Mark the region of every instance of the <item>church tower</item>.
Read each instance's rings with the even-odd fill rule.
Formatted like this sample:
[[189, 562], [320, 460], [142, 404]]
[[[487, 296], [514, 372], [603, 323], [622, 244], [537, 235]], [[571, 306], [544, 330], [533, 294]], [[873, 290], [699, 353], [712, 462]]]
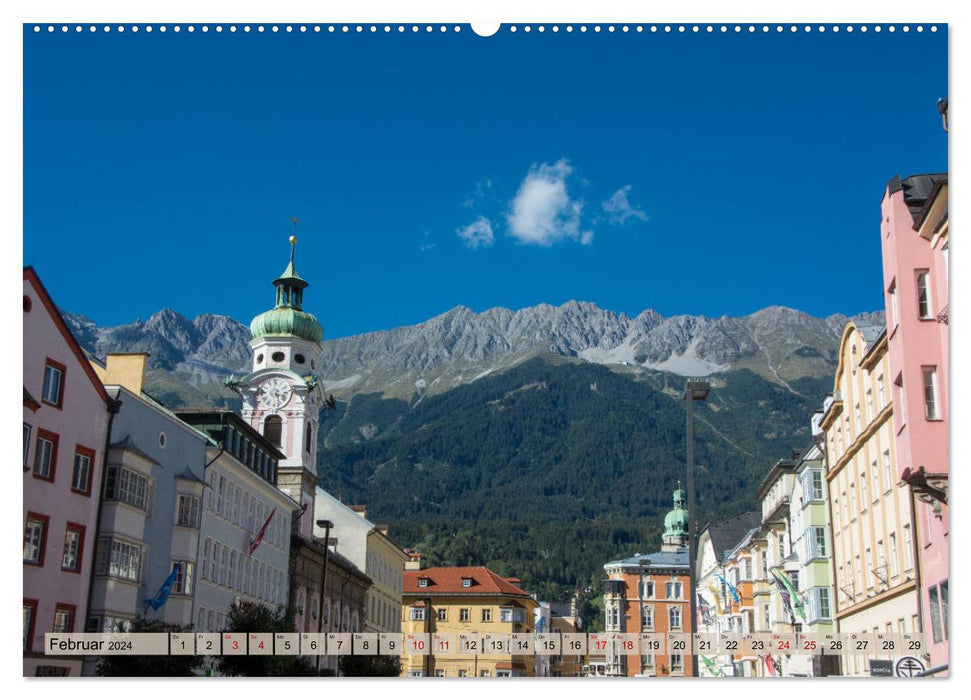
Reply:
[[666, 515], [664, 523], [665, 527], [662, 537], [662, 552], [673, 552], [680, 548], [688, 546], [687, 528], [688, 524], [688, 513], [685, 508], [686, 500], [686, 494], [678, 481], [678, 487], [673, 494], [674, 508]]
[[312, 535], [316, 473], [316, 432], [324, 395], [314, 374], [320, 358], [323, 328], [314, 316], [302, 309], [304, 290], [310, 285], [295, 271], [294, 260], [296, 236], [290, 236], [290, 260], [285, 270], [273, 283], [276, 289], [275, 306], [251, 320], [252, 371], [233, 385], [243, 398], [242, 416], [253, 427], [275, 444], [287, 458], [278, 464], [277, 486], [305, 508], [300, 524], [300, 535], [309, 539]]

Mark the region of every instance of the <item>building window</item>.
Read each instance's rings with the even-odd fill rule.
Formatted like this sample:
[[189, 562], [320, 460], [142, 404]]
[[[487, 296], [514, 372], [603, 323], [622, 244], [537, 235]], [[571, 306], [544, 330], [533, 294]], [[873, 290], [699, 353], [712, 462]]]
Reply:
[[943, 632], [941, 604], [938, 587], [936, 585], [928, 588], [929, 603], [931, 618], [932, 635], [934, 643], [941, 643], [943, 640]]
[[120, 501], [144, 511], [148, 511], [149, 497], [149, 483], [148, 478], [129, 469], [117, 466], [110, 466], [106, 472], [104, 494], [105, 499]]
[[199, 525], [200, 503], [198, 498], [194, 496], [186, 494], [179, 494], [178, 497], [176, 519], [176, 525], [193, 528], [197, 528]]
[[925, 418], [928, 420], [940, 420], [937, 374], [936, 367], [922, 367], [924, 395]]
[[173, 561], [173, 569], [176, 564], [179, 564], [179, 569], [171, 592], [174, 594], [189, 595], [193, 595], [194, 585], [194, 562], [181, 561]]
[[641, 607], [641, 626], [642, 630], [654, 630], [654, 607], [651, 605], [646, 605]]
[[98, 542], [96, 554], [95, 567], [96, 574], [137, 582], [140, 576], [140, 565], [142, 557], [142, 549], [138, 545], [112, 538], [101, 538]]
[[825, 527], [819, 526], [810, 526], [805, 532], [803, 537], [806, 549], [806, 559], [807, 561], [819, 558], [824, 558], [828, 556]]
[[83, 556], [83, 545], [86, 528], [82, 525], [69, 522], [66, 527], [63, 553], [62, 558], [62, 570], [77, 573], [81, 571], [82, 560]]
[[419, 587], [424, 588], [428, 587], [428, 579], [426, 578], [420, 578], [419, 577], [418, 582]]
[[684, 673], [683, 660], [683, 656], [680, 654], [673, 654], [670, 656], [671, 666], [671, 674]]
[[898, 302], [896, 292], [896, 284], [894, 279], [888, 289], [888, 294], [890, 299], [891, 315], [891, 330], [895, 328], [899, 322]]
[[666, 599], [681, 599], [682, 597], [683, 587], [681, 582], [677, 581], [668, 581], [666, 584]]
[[670, 606], [668, 610], [669, 614], [669, 628], [672, 630], [680, 630], [682, 627], [682, 610], [680, 606]]
[[93, 474], [92, 465], [94, 461], [94, 451], [78, 445], [75, 453], [72, 480], [72, 491], [85, 495], [90, 495], [91, 483]]
[[922, 320], [928, 320], [933, 318], [929, 271], [925, 270], [919, 270], [916, 275], [917, 306], [918, 312], [918, 317]]
[[48, 358], [46, 360], [42, 396], [42, 402], [60, 409], [63, 404], [63, 386], [66, 369], [64, 365]]
[[23, 557], [23, 563], [32, 565], [43, 566], [46, 549], [46, 540], [50, 517], [28, 512], [24, 532]]
[[462, 587], [467, 588], [471, 587], [472, 583], [472, 579], [470, 578], [463, 578], [462, 581]]
[[642, 599], [653, 599], [655, 596], [655, 586], [654, 581], [641, 579], [638, 584], [639, 588], [639, 597]]
[[492, 622], [492, 608], [482, 608], [481, 614], [482, 622]]
[[438, 608], [437, 613], [437, 619], [440, 621], [447, 621], [447, 608]]
[[210, 537], [205, 539], [202, 557], [201, 573], [202, 579], [207, 579], [211, 578], [211, 575], [209, 567], [210, 557], [212, 546], [212, 541]]
[[491, 675], [490, 674], [489, 670], [483, 670], [481, 671], [480, 672], [480, 677], [488, 677]]
[[55, 609], [53, 628], [52, 632], [61, 633], [69, 633], [73, 632], [76, 609], [75, 605], [70, 605], [61, 603], [57, 603]]
[[897, 577], [899, 574], [898, 551], [896, 533], [890, 533], [889, 536], [890, 562], [890, 573], [891, 577]]
[[272, 415], [267, 417], [264, 423], [264, 437], [275, 446], [279, 447], [282, 443], [282, 418], [277, 415]]
[[31, 437], [31, 427], [28, 423], [23, 423], [23, 467], [25, 471], [28, 469], [28, 460], [29, 448]]
[[902, 373], [895, 378], [894, 382], [895, 392], [899, 406], [900, 404], [900, 414], [898, 418], [898, 429], [904, 426], [907, 421], [907, 413], [906, 396], [904, 392], [904, 386]]
[[832, 616], [830, 594], [829, 588], [825, 587], [815, 587], [810, 590], [812, 610], [815, 619], [820, 620], [829, 620]]
[[422, 607], [411, 607], [411, 621], [425, 621], [425, 609]]
[[56, 468], [58, 440], [58, 435], [38, 428], [36, 441], [33, 474], [37, 478], [53, 482], [55, 476]]
[[311, 423], [307, 423], [306, 427], [306, 431], [305, 450], [308, 454], [312, 452], [313, 438], [313, 426]]
[[37, 610], [38, 601], [34, 599], [23, 599], [23, 651], [31, 651], [33, 641]]
[[880, 374], [877, 379], [878, 393], [879, 406], [881, 409], [887, 404], [885, 384], [883, 374]]
[[868, 478], [865, 470], [860, 472], [860, 487], [861, 507], [861, 511], [867, 510], [868, 502], [868, 494], [867, 490]]

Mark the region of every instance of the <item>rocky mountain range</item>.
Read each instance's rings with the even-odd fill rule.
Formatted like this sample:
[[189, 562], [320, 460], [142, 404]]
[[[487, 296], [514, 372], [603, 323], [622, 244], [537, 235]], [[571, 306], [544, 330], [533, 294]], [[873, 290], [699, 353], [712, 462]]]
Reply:
[[[365, 392], [410, 400], [440, 393], [545, 353], [573, 357], [625, 371], [657, 370], [680, 375], [709, 375], [744, 368], [798, 393], [790, 382], [806, 377], [822, 377], [832, 372], [840, 334], [849, 317], [837, 314], [821, 319], [790, 308], [773, 306], [743, 317], [663, 316], [649, 309], [632, 318], [585, 302], [571, 301], [558, 307], [546, 304], [515, 311], [497, 307], [478, 314], [462, 305], [417, 325], [324, 341], [319, 373], [327, 391], [344, 398]], [[65, 318], [82, 345], [99, 357], [113, 351], [150, 352], [148, 389], [172, 404], [227, 403], [234, 397], [221, 386], [223, 377], [246, 370], [250, 359], [248, 328], [227, 316], [205, 314], [190, 320], [170, 309], [162, 309], [147, 320], [103, 329], [84, 316], [66, 313]], [[857, 314], [853, 319], [866, 324], [883, 324], [883, 312]]]

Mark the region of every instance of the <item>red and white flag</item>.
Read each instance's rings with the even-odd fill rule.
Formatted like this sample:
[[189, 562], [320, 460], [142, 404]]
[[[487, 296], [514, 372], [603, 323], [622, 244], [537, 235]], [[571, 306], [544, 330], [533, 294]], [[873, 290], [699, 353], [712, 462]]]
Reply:
[[254, 539], [250, 541], [248, 553], [251, 557], [256, 550], [258, 548], [264, 537], [268, 527], [275, 513], [276, 509], [275, 507], [271, 512], [268, 518]]

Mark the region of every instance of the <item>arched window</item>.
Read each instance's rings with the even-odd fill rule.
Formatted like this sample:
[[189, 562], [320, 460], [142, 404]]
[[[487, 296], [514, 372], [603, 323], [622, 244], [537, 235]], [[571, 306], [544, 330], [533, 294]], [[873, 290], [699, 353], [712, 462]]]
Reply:
[[282, 442], [282, 418], [277, 415], [271, 415], [266, 418], [264, 425], [264, 437], [276, 446], [280, 446]]
[[310, 454], [311, 451], [312, 443], [313, 425], [308, 422], [306, 428], [306, 444], [305, 451]]

